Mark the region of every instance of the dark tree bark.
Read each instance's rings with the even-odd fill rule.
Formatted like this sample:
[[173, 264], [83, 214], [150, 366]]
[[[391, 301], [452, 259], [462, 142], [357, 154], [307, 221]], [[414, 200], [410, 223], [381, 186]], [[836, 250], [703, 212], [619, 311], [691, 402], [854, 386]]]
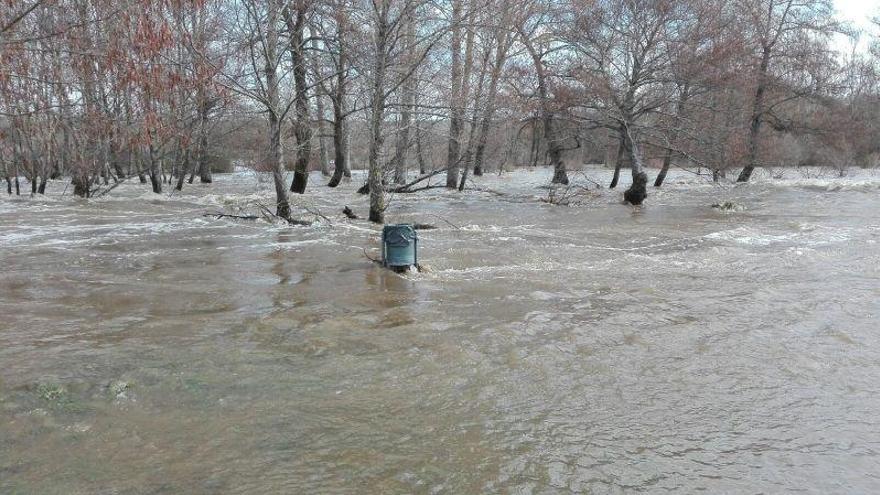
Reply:
[[762, 56], [758, 76], [758, 82], [753, 101], [751, 120], [748, 141], [747, 163], [738, 177], [737, 182], [748, 182], [756, 166], [760, 133], [764, 112], [764, 99], [767, 86], [767, 77], [772, 48], [768, 45], [765, 45], [762, 52]]
[[291, 37], [289, 49], [293, 64], [293, 75], [296, 88], [294, 98], [295, 115], [294, 132], [297, 142], [294, 176], [290, 191], [302, 195], [306, 190], [308, 179], [308, 169], [311, 152], [311, 133], [307, 89], [307, 61], [305, 56], [304, 31], [307, 19], [304, 5], [299, 5], [294, 16], [288, 8], [284, 8], [284, 19]]
[[620, 129], [619, 134], [618, 148], [616, 157], [614, 173], [610, 185], [609, 183], [609, 188], [612, 189], [616, 188], [619, 182], [620, 173], [624, 159], [625, 153], [624, 136], [624, 132], [622, 128]]
[[183, 163], [179, 171], [175, 188], [176, 191], [181, 191], [187, 175], [191, 166], [191, 162], [190, 157], [191, 154], [189, 150], [184, 151], [184, 158]]
[[636, 206], [641, 205], [647, 197], [647, 192], [646, 190], [648, 179], [647, 175], [644, 170], [642, 159], [637, 143], [633, 137], [631, 129], [625, 123], [624, 138], [624, 146], [627, 156], [630, 161], [632, 170], [632, 185], [624, 192], [624, 200], [629, 203]]
[[[208, 118], [212, 104], [204, 94], [204, 90], [200, 90], [199, 116], [198, 133], [197, 154], [196, 158], [199, 175], [201, 183], [213, 183], [213, 178], [209, 159], [208, 146]], [[189, 182], [193, 183], [193, 177], [191, 176]]]
[[654, 183], [654, 187], [657, 188], [661, 187], [664, 182], [670, 168], [673, 154], [672, 150], [667, 148], [664, 154], [664, 157], [662, 167], [656, 178]]

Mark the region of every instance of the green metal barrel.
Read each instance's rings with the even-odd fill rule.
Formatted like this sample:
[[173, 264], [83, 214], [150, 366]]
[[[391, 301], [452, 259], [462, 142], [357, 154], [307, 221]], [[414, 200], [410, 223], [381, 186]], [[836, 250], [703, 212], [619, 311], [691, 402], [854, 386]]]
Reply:
[[418, 264], [418, 236], [416, 231], [411, 224], [397, 224], [383, 226], [382, 237], [383, 264], [387, 267], [408, 267]]

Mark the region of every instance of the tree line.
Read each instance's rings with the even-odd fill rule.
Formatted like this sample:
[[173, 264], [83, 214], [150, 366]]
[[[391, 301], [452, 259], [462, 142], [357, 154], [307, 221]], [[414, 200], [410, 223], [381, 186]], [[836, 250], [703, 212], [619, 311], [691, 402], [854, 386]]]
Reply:
[[0, 0], [0, 168], [9, 194], [22, 192], [22, 176], [34, 194], [44, 193], [48, 179], [69, 178], [76, 196], [100, 195], [134, 177], [160, 194], [165, 186], [181, 190], [188, 181], [212, 182], [212, 167], [225, 158], [238, 160], [273, 177], [277, 216], [290, 218], [290, 195], [307, 191], [310, 169], [319, 168], [327, 178], [324, 186], [335, 187], [351, 172], [352, 158], [369, 173], [361, 191], [370, 195], [370, 220], [383, 223], [388, 193], [418, 190], [427, 178], [445, 175], [445, 187], [463, 190], [472, 176], [521, 165], [549, 165], [554, 184], [568, 184], [570, 168], [586, 163], [614, 163], [613, 188], [625, 168], [633, 176], [624, 200], [638, 205], [646, 198], [651, 168], [658, 169], [653, 185], [660, 188], [671, 166], [698, 167], [719, 180], [731, 173], [746, 183], [756, 168], [780, 166], [874, 167], [880, 154], [877, 123], [880, 101], [877, 43], [836, 20], [830, 0]]

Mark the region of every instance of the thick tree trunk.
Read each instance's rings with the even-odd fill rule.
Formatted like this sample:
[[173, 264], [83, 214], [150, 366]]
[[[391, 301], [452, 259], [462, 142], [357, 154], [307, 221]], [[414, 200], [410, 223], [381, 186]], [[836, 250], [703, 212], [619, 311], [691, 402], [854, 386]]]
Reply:
[[289, 49], [293, 64], [293, 71], [295, 87], [294, 104], [296, 115], [294, 125], [294, 132], [297, 142], [294, 176], [290, 191], [302, 195], [306, 190], [308, 179], [308, 170], [311, 153], [311, 140], [312, 136], [309, 113], [307, 87], [307, 61], [305, 56], [304, 31], [307, 19], [305, 9], [297, 8], [295, 18], [291, 14], [289, 10], [285, 8], [285, 22], [291, 37]]
[[345, 15], [337, 12], [337, 36], [339, 44], [336, 66], [336, 84], [332, 100], [334, 117], [333, 126], [334, 154], [334, 173], [327, 186], [334, 188], [338, 186], [344, 176], [350, 177], [350, 172], [346, 173], [348, 169], [348, 142], [346, 118], [346, 93], [347, 79], [346, 75], [347, 59], [347, 53], [345, 39], [346, 30]]
[[37, 191], [39, 194], [43, 194], [44, 195], [46, 190], [47, 184], [47, 178], [44, 176], [42, 176]]
[[754, 97], [748, 141], [747, 163], [738, 177], [737, 182], [748, 182], [756, 166], [758, 152], [760, 133], [763, 119], [764, 109], [764, 100], [767, 83], [767, 77], [771, 53], [771, 46], [765, 46], [762, 52], [762, 57], [759, 69], [758, 78], [758, 83]]
[[184, 153], [184, 158], [183, 163], [177, 177], [177, 182], [175, 188], [176, 191], [181, 191], [187, 175], [191, 166], [191, 162], [190, 158], [191, 152], [187, 149]]
[[632, 168], [632, 185], [624, 192], [624, 200], [633, 205], [641, 205], [647, 196], [646, 190], [648, 179], [647, 175], [644, 170], [642, 159], [638, 146], [632, 135], [632, 132], [627, 125], [624, 135], [624, 146]]
[[668, 173], [671, 164], [673, 153], [671, 149], [667, 149], [664, 154], [664, 157], [662, 167], [656, 178], [654, 183], [654, 187], [657, 188], [661, 187]]
[[543, 126], [543, 133], [547, 142], [548, 152], [550, 163], [554, 170], [553, 178], [550, 183], [568, 185], [569, 181], [565, 165], [562, 159], [562, 150], [560, 141], [554, 129], [554, 117], [547, 86], [547, 80], [543, 61], [531, 42], [526, 36], [521, 36], [521, 40], [529, 53], [535, 66], [540, 100], [540, 108]]
[[5, 178], [7, 186], [7, 191], [8, 195], [11, 195], [12, 193], [12, 184], [11, 177], [8, 175], [6, 175]]
[[[326, 119], [324, 100], [326, 90], [322, 80], [323, 78], [317, 56], [313, 56], [311, 60], [314, 74], [317, 81], [319, 81], [317, 85], [318, 90], [315, 95], [317, 115], [316, 121], [317, 129], [317, 136], [319, 152], [319, 159], [322, 176], [326, 177], [330, 177], [332, 173], [329, 164], [329, 154], [326, 143], [325, 137], [326, 127], [325, 123]], [[316, 39], [312, 38], [311, 43], [311, 48], [318, 54], [319, 47]]]
[[334, 133], [333, 137], [334, 141], [334, 172], [327, 186], [334, 188], [338, 186], [345, 172], [346, 166], [346, 137], [342, 112], [334, 108]]
[[447, 150], [446, 177], [446, 188], [456, 188], [458, 184], [458, 176], [460, 156], [460, 144], [463, 116], [462, 87], [461, 48], [462, 0], [452, 0], [452, 18], [451, 75], [452, 83], [450, 103], [450, 115], [449, 134]]
[[156, 150], [152, 143], [148, 144], [149, 175], [153, 193], [158, 194], [162, 192], [162, 182], [163, 180], [159, 162], [156, 156]]
[[383, 0], [379, 9], [375, 37], [375, 65], [373, 69], [372, 98], [370, 128], [369, 167], [368, 185], [370, 190], [370, 200], [369, 221], [380, 224], [384, 223], [384, 214], [385, 206], [384, 187], [382, 182], [383, 168], [379, 158], [383, 144], [382, 125], [384, 119], [385, 97], [385, 76], [387, 68], [387, 53], [388, 19], [390, 4], [390, 0]]
[[621, 126], [618, 132], [618, 147], [615, 164], [614, 174], [608, 188], [612, 189], [616, 188], [619, 182], [621, 168], [624, 161], [625, 151], [625, 132], [623, 127]]
[[73, 174], [72, 181], [74, 188], [74, 195], [78, 197], [86, 198], [90, 196], [90, 189], [91, 181], [86, 172], [78, 170]]

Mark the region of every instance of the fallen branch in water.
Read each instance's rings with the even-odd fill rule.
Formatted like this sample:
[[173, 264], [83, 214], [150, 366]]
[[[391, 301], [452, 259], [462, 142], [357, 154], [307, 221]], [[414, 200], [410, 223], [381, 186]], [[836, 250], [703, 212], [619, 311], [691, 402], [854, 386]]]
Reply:
[[303, 226], [311, 226], [313, 222], [283, 217], [276, 214], [269, 209], [266, 205], [261, 203], [256, 203], [263, 214], [263, 215], [269, 218], [280, 219], [285, 221], [292, 225]]
[[407, 193], [434, 188], [446, 187], [444, 186], [428, 186], [412, 190], [411, 187], [431, 178], [441, 173], [445, 173], [448, 169], [448, 167], [444, 167], [420, 176], [408, 183], [389, 190], [389, 192], [402, 193]]
[[448, 224], [454, 228], [458, 230], [462, 230], [460, 226], [456, 225], [443, 217], [437, 214], [430, 214], [433, 216]]
[[429, 185], [418, 188], [412, 189], [403, 189], [397, 188], [390, 191], [393, 192], [403, 194], [407, 194], [414, 193], [427, 190], [436, 189], [442, 189], [447, 187], [444, 185]]
[[261, 218], [261, 217], [254, 215], [238, 215], [219, 213], [206, 213], [202, 216], [209, 217], [213, 217], [218, 219], [225, 218], [229, 218], [247, 220], [257, 220]]
[[327, 223], [332, 225], [332, 220], [321, 212], [316, 208], [311, 208], [307, 206], [302, 206], [303, 209], [315, 216], [324, 219]]
[[117, 187], [121, 185], [127, 181], [130, 177], [121, 180], [115, 179], [117, 181], [112, 185], [107, 187], [102, 190], [100, 187], [96, 190], [89, 196], [92, 198], [98, 198], [103, 196], [107, 194]]

